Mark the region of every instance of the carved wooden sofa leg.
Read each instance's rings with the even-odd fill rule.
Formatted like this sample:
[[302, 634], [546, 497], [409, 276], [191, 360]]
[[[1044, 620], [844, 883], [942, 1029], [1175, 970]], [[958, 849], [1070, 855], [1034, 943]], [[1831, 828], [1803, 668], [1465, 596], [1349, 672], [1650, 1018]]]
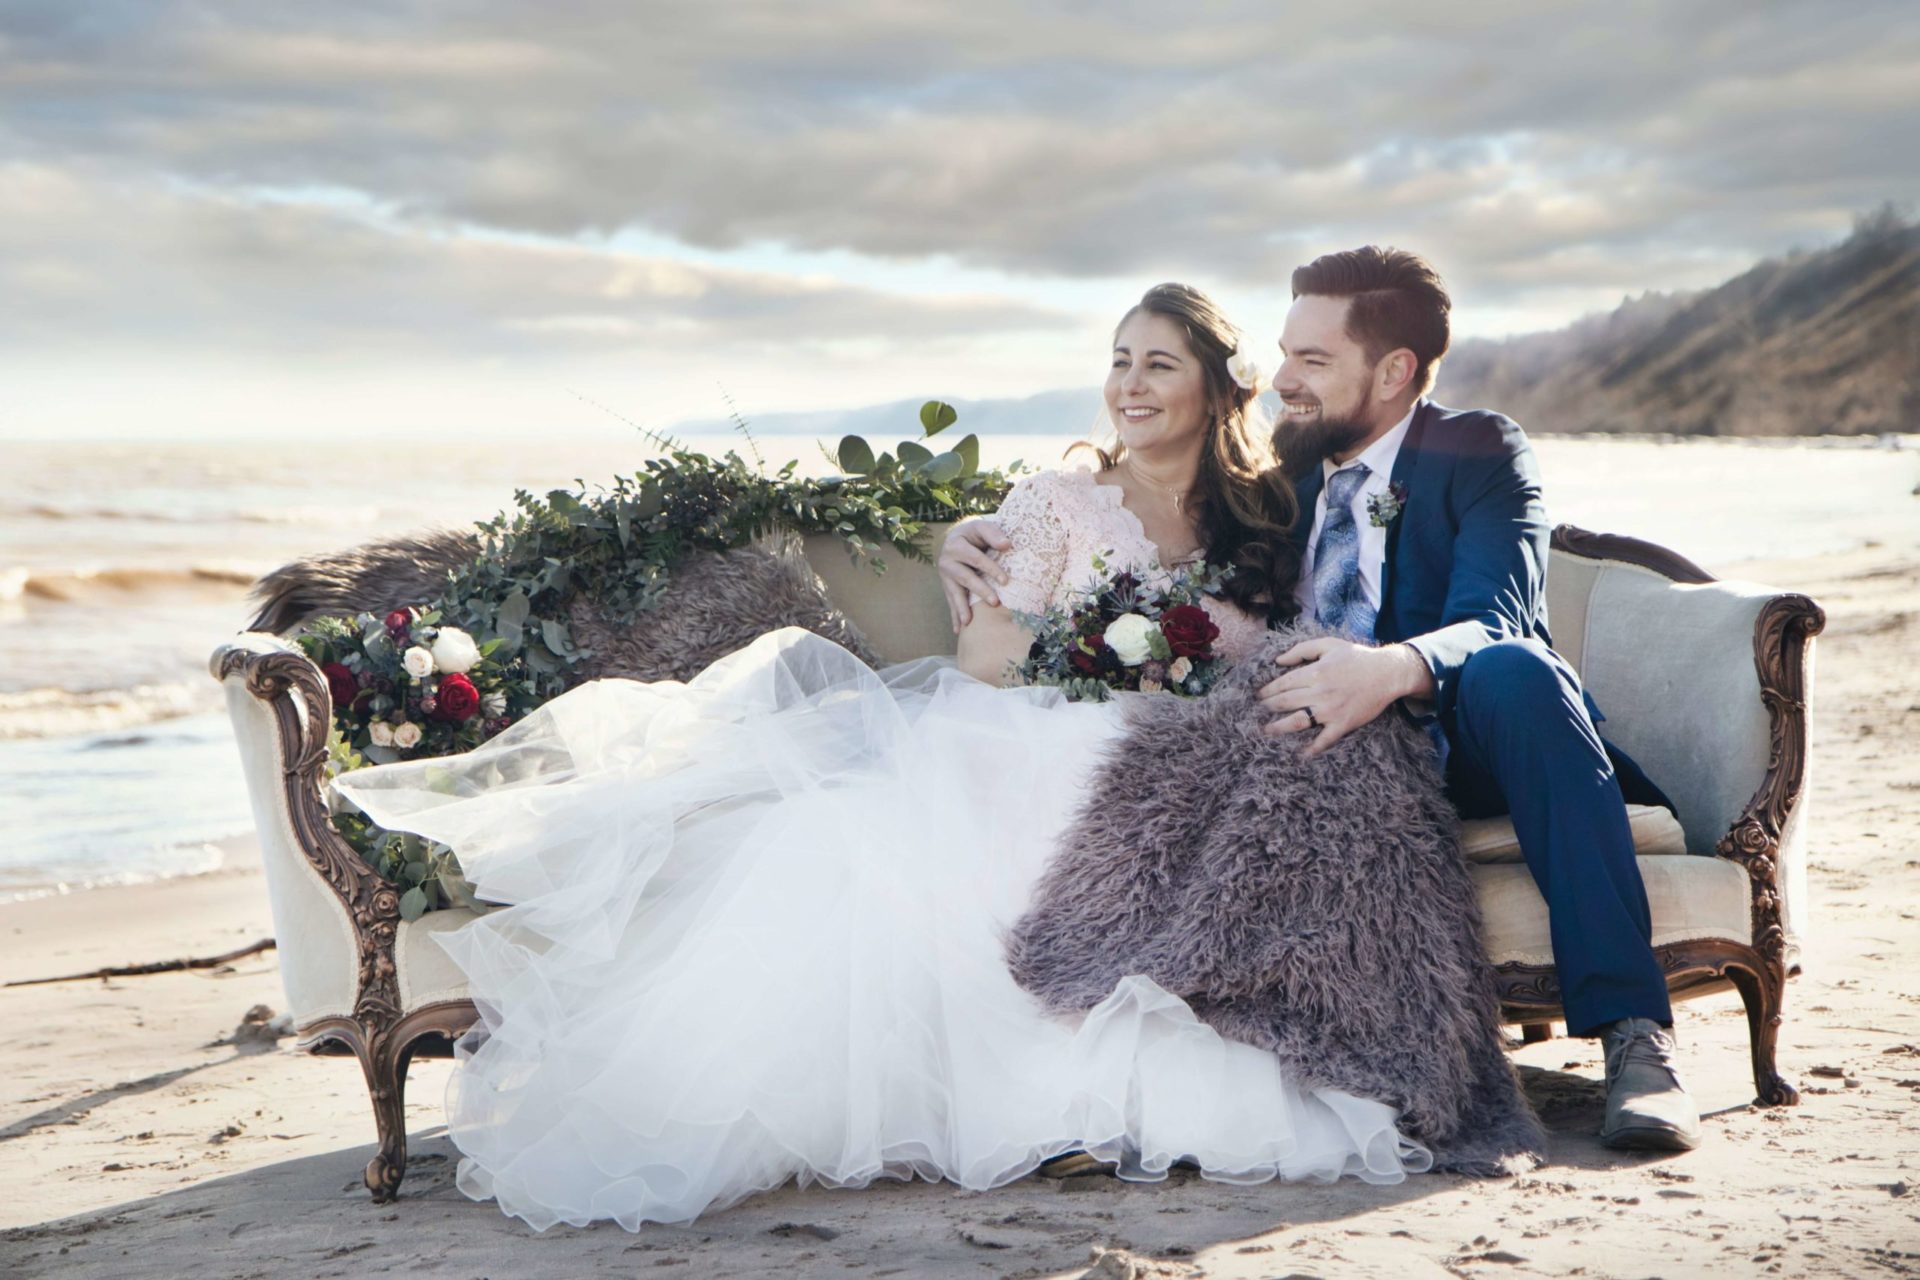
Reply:
[[1764, 1106], [1794, 1106], [1801, 1100], [1797, 1088], [1779, 1074], [1776, 1064], [1777, 1039], [1781, 1025], [1786, 975], [1730, 964], [1726, 973], [1741, 995], [1747, 1013], [1753, 1071], [1758, 1103]]
[[364, 1180], [376, 1205], [395, 1200], [408, 1163], [405, 1105], [407, 1074], [417, 1046], [424, 1037], [439, 1036], [453, 1041], [475, 1022], [475, 1011], [470, 1002], [460, 1001], [426, 1006], [406, 1015], [390, 1026], [369, 1028], [348, 1019], [333, 1019], [312, 1029], [318, 1034], [334, 1036], [351, 1046], [363, 1069], [375, 1122], [378, 1151], [365, 1168]]

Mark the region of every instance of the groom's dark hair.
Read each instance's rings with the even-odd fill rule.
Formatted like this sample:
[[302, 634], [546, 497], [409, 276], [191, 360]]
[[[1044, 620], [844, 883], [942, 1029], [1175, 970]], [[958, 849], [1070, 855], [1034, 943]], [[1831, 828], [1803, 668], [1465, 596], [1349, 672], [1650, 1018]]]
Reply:
[[1356, 249], [1326, 254], [1295, 270], [1291, 280], [1294, 298], [1307, 295], [1350, 298], [1346, 330], [1374, 362], [1399, 347], [1411, 350], [1417, 362], [1413, 381], [1420, 395], [1430, 390], [1439, 361], [1449, 349], [1451, 299], [1437, 270], [1419, 254], [1400, 249], [1370, 245]]

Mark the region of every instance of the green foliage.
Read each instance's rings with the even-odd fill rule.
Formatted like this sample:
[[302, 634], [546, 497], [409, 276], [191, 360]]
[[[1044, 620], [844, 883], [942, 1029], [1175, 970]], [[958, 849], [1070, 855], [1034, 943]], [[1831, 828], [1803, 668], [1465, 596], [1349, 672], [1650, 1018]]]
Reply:
[[[516, 492], [514, 508], [479, 526], [482, 553], [452, 579], [438, 606], [449, 622], [466, 630], [483, 645], [498, 640], [500, 658], [525, 664], [528, 682], [541, 702], [565, 690], [575, 666], [592, 655], [574, 644], [567, 622], [568, 605], [583, 594], [616, 621], [627, 621], [654, 604], [676, 568], [692, 551], [737, 549], [775, 531], [838, 536], [856, 559], [873, 558], [883, 546], [915, 560], [928, 558], [920, 539], [926, 522], [995, 511], [1011, 483], [1008, 472], [979, 470], [979, 438], [970, 434], [942, 453], [911, 440], [877, 456], [869, 442], [854, 435], [842, 440], [835, 456], [846, 475], [818, 478], [797, 477], [794, 461], [770, 475], [731, 452], [717, 458], [677, 447], [598, 492], [554, 490], [542, 497]], [[958, 420], [953, 406], [929, 400], [920, 411], [925, 440]]]

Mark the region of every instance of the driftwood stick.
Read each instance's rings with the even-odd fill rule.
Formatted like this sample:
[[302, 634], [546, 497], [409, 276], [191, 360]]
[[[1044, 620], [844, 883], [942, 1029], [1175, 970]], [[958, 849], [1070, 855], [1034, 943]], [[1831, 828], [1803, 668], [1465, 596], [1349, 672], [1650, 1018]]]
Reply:
[[215, 967], [254, 954], [275, 949], [277, 945], [275, 938], [267, 938], [240, 949], [210, 957], [186, 958], [122, 967], [107, 967], [84, 973], [5, 982], [5, 988], [94, 979], [145, 975]]

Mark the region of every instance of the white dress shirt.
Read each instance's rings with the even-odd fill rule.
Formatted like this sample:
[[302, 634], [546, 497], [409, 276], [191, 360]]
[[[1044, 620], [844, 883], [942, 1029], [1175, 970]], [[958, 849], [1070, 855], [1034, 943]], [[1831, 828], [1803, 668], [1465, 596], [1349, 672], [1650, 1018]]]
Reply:
[[1387, 529], [1373, 524], [1367, 504], [1372, 497], [1389, 492], [1392, 470], [1412, 420], [1422, 401], [1417, 400], [1406, 416], [1362, 453], [1341, 466], [1330, 458], [1323, 461], [1323, 484], [1317, 499], [1314, 519], [1304, 552], [1296, 596], [1303, 617], [1314, 618], [1316, 607], [1313, 579], [1315, 550], [1326, 520], [1327, 496], [1334, 473], [1363, 462], [1371, 472], [1352, 498], [1352, 510], [1358, 535], [1358, 568], [1365, 597], [1377, 615], [1382, 603], [1382, 584], [1386, 552]]

